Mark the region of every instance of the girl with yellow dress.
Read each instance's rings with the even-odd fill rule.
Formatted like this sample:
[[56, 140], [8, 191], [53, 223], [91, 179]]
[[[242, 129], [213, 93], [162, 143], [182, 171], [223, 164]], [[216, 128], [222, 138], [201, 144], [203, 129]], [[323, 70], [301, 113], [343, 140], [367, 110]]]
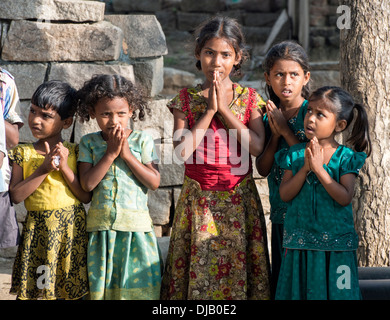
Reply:
[[39, 140], [30, 144], [20, 144], [10, 151], [10, 158], [12, 162], [12, 175], [10, 183], [10, 192], [13, 203], [24, 202], [27, 211], [27, 215], [23, 225], [22, 239], [14, 263], [10, 293], [18, 295], [18, 299], [35, 299], [40, 298], [49, 300], [60, 299], [72, 300], [81, 298], [88, 293], [87, 264], [86, 260], [87, 256], [86, 214], [83, 204], [90, 202], [90, 194], [81, 188], [77, 174], [78, 145], [62, 140], [61, 130], [71, 126], [76, 104], [76, 92], [68, 83], [57, 81], [48, 81], [39, 86], [32, 97], [28, 120], [28, 124], [34, 137]]

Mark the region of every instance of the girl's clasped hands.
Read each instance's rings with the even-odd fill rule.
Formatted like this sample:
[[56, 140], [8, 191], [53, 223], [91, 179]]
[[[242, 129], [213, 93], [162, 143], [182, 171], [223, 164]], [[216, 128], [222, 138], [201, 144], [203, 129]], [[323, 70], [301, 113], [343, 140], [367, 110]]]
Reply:
[[119, 123], [118, 123], [108, 132], [107, 149], [107, 154], [111, 154], [116, 158], [119, 156], [124, 159], [129, 154], [130, 150], [129, 145], [127, 142], [128, 133], [126, 129], [122, 127], [123, 126]]
[[286, 119], [281, 110], [281, 109], [276, 106], [273, 101], [269, 100], [268, 100], [266, 104], [266, 111], [268, 115], [269, 119], [269, 124], [273, 135], [277, 137], [283, 136], [286, 131], [290, 130], [287, 123]]
[[305, 151], [305, 158], [304, 169], [308, 172], [312, 171], [312, 172], [316, 173], [323, 168], [324, 160], [324, 156], [323, 149], [320, 145], [318, 141], [317, 137], [313, 137], [308, 143], [308, 144]]
[[223, 94], [222, 89], [223, 91], [223, 88], [220, 82], [220, 76], [218, 71], [214, 71], [213, 76], [213, 81], [210, 88], [209, 99], [209, 109], [213, 110], [215, 113], [218, 112], [221, 107], [224, 106], [224, 102], [222, 100]]

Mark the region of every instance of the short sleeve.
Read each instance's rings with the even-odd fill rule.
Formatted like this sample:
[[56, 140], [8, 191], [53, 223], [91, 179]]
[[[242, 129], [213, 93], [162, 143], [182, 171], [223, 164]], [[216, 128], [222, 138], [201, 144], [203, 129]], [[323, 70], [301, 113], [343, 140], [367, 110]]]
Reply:
[[191, 101], [193, 96], [198, 92], [197, 88], [183, 88], [178, 95], [168, 102], [167, 107], [171, 110], [169, 111], [173, 112], [173, 109], [179, 110], [183, 112], [184, 113], [190, 127], [194, 126], [194, 118], [193, 114], [191, 110], [190, 101]]
[[90, 135], [86, 135], [81, 138], [78, 148], [78, 162], [82, 162], [93, 163], [93, 158], [91, 144], [91, 139]]
[[275, 159], [276, 164], [281, 168], [287, 170], [292, 170], [292, 155], [290, 149], [281, 149], [280, 151], [276, 152], [274, 157]]
[[146, 164], [152, 162], [158, 161], [159, 160], [153, 139], [151, 135], [144, 133], [143, 134], [143, 138], [141, 144], [141, 159], [142, 163]]
[[11, 101], [12, 105], [9, 111], [6, 119], [7, 121], [8, 122], [12, 124], [18, 124], [22, 125], [24, 124], [22, 119], [19, 114], [20, 112], [20, 104], [18, 99], [15, 99], [18, 101], [14, 102], [12, 102]]
[[344, 154], [341, 160], [340, 167], [340, 176], [350, 173], [353, 173], [357, 175], [359, 174], [360, 170], [363, 166], [367, 157], [366, 153], [362, 152], [355, 152], [351, 150], [350, 151], [350, 152]]
[[4, 119], [8, 122], [12, 124], [19, 124], [23, 125], [23, 121], [19, 115], [20, 111], [20, 105], [18, 92], [14, 78], [9, 72], [3, 69], [0, 69], [0, 81], [5, 82], [5, 87], [1, 89], [3, 89], [3, 97], [4, 101], [3, 110]]
[[5, 135], [5, 126], [3, 116], [1, 113], [0, 118], [0, 153], [1, 151], [4, 155], [5, 157], [7, 154], [6, 142]]
[[255, 89], [249, 87], [243, 88], [239, 85], [236, 89], [237, 93], [242, 94], [242, 98], [237, 99], [242, 102], [240, 103], [246, 105], [245, 113], [243, 118], [243, 122], [246, 126], [249, 123], [253, 110], [258, 109], [260, 109], [262, 114], [263, 112], [262, 108], [264, 107], [265, 103], [261, 96], [260, 95]]
[[256, 91], [255, 97], [256, 101], [255, 103], [258, 108], [262, 109], [266, 104], [266, 103], [259, 93]]
[[167, 103], [167, 107], [169, 108], [172, 113], [174, 108], [175, 109], [182, 111], [182, 104], [180, 98], [180, 94], [178, 94]]
[[23, 159], [25, 159], [25, 155], [24, 149], [22, 145], [18, 145], [13, 148], [14, 149], [9, 150], [8, 155], [10, 161], [15, 163], [22, 167]]
[[262, 119], [265, 131], [265, 136], [267, 140], [271, 138], [272, 133], [269, 123], [268, 114], [266, 113], [265, 112]]

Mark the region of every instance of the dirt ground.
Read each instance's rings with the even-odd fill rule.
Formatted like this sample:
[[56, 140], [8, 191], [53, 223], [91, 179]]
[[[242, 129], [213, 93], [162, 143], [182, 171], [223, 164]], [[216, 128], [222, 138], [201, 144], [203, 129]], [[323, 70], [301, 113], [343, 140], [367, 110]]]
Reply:
[[16, 296], [12, 295], [9, 294], [10, 287], [11, 283], [11, 275], [12, 271], [13, 259], [10, 259], [0, 258], [0, 300], [15, 300]]

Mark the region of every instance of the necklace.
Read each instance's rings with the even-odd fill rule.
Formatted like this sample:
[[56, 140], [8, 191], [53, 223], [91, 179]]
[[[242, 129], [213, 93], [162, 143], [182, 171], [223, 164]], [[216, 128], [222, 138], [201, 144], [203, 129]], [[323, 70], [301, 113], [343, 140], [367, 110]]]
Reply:
[[298, 113], [300, 109], [302, 104], [303, 104], [304, 98], [301, 102], [300, 100], [298, 106], [294, 107], [292, 107], [286, 110], [284, 106], [284, 109], [281, 105], [279, 106], [286, 120], [289, 120], [295, 117]]
[[[288, 120], [289, 120], [297, 115], [300, 109], [300, 107], [296, 107], [296, 108], [291, 109], [287, 111], [282, 111], [283, 115], [287, 121]], [[293, 111], [291, 114], [291, 110]]]

